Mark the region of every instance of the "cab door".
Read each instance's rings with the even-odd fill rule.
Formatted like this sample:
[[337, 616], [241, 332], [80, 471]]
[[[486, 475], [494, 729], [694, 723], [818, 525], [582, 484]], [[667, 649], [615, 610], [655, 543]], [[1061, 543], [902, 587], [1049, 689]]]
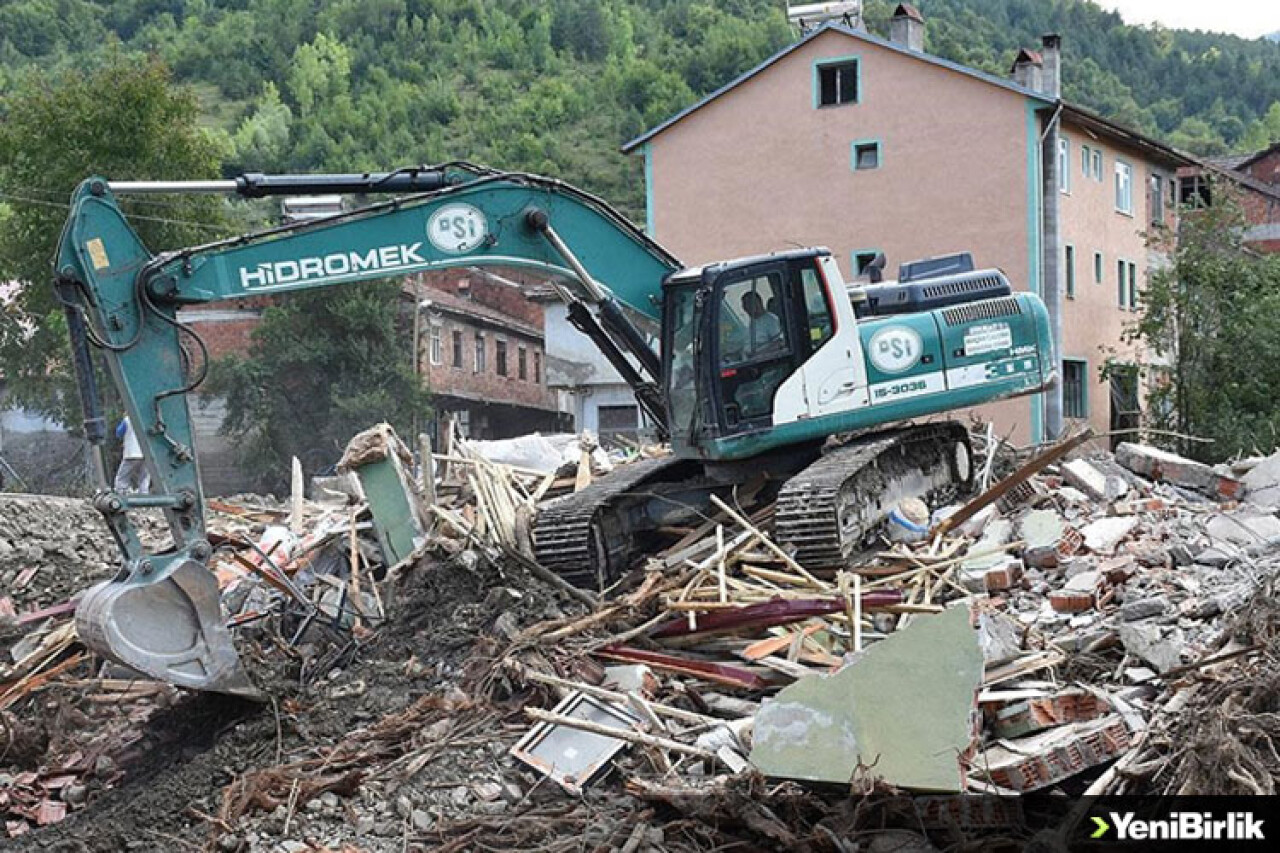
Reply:
[[729, 434], [771, 426], [774, 419], [774, 398], [779, 388], [795, 370], [796, 339], [785, 262], [755, 266], [726, 273], [717, 281], [717, 316], [715, 330], [716, 344], [714, 358], [715, 374], [718, 378], [718, 399], [724, 433]]

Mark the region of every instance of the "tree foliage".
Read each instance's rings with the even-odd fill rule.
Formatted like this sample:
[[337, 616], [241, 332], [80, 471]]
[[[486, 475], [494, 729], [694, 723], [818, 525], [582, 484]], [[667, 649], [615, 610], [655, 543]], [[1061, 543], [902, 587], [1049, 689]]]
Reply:
[[1142, 296], [1145, 312], [1126, 334], [1147, 351], [1149, 393], [1146, 410], [1155, 428], [1214, 440], [1212, 444], [1175, 441], [1180, 451], [1207, 461], [1219, 461], [1243, 452], [1270, 451], [1280, 443], [1280, 407], [1276, 406], [1276, 388], [1280, 387], [1280, 256], [1255, 254], [1244, 247], [1246, 220], [1240, 204], [1226, 185], [1212, 185], [1213, 206], [1184, 212], [1172, 265], [1154, 272]]
[[257, 487], [278, 492], [286, 487], [291, 456], [300, 457], [308, 473], [315, 473], [334, 463], [353, 434], [384, 420], [406, 436], [430, 414], [429, 397], [412, 371], [410, 332], [399, 322], [400, 287], [397, 282], [382, 281], [293, 295], [265, 310], [248, 353], [216, 362], [206, 391], [227, 398], [228, 418], [223, 429], [237, 440], [246, 469], [257, 472]]
[[[12, 402], [75, 423], [67, 408], [78, 405], [69, 385], [70, 369], [63, 311], [53, 293], [51, 263], [73, 189], [83, 178], [96, 174], [118, 179], [177, 179], [217, 177], [223, 153], [212, 136], [197, 126], [198, 104], [189, 90], [172, 87], [169, 72], [159, 62], [140, 62], [112, 54], [104, 64], [89, 70], [66, 70], [51, 77], [31, 71], [0, 102], [0, 281], [16, 285], [16, 291], [0, 307], [0, 363]], [[124, 205], [152, 252], [205, 241], [228, 231], [219, 202], [205, 197], [188, 197], [164, 201], [126, 200]]]

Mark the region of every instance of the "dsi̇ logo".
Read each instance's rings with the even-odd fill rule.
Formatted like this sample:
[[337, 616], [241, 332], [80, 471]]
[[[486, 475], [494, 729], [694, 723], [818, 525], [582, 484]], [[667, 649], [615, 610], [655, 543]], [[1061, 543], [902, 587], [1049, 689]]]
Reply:
[[904, 372], [915, 366], [920, 360], [923, 350], [921, 335], [908, 326], [894, 325], [879, 330], [873, 334], [869, 342], [869, 355], [874, 366], [883, 373], [895, 374]]
[[480, 210], [469, 204], [456, 203], [444, 206], [430, 217], [427, 224], [427, 235], [430, 241], [437, 249], [450, 254], [461, 254], [469, 252], [478, 247], [487, 235], [487, 221]]

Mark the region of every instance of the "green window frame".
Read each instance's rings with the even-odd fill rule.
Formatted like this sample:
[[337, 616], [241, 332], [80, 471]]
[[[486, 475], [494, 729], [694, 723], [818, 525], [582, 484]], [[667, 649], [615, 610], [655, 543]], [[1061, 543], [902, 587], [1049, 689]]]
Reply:
[[1088, 393], [1089, 377], [1088, 363], [1086, 359], [1063, 358], [1063, 417], [1077, 419], [1087, 419], [1089, 415], [1089, 397]]
[[861, 103], [863, 90], [860, 55], [855, 55], [819, 59], [813, 62], [812, 81], [812, 101], [814, 109], [825, 109]]
[[1064, 260], [1065, 272], [1064, 278], [1065, 284], [1065, 296], [1069, 299], [1076, 299], [1075, 245], [1065, 244]]
[[852, 171], [868, 171], [878, 169], [883, 165], [882, 145], [879, 139], [865, 139], [852, 141], [850, 149], [850, 163]]

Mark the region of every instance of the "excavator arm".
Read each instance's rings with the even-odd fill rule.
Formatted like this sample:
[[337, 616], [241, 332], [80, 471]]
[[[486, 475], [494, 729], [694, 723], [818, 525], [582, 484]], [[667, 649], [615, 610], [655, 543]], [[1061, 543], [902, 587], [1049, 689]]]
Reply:
[[[654, 319], [662, 280], [680, 263], [604, 202], [563, 182], [527, 174], [498, 172], [464, 163], [377, 175], [287, 176], [247, 175], [233, 181], [122, 184], [91, 177], [76, 189], [55, 262], [55, 288], [66, 309], [88, 438], [96, 447], [106, 435], [89, 355], [92, 344], [103, 356], [141, 443], [153, 486], [150, 495], [123, 495], [103, 489], [94, 499], [124, 555], [117, 577], [88, 591], [78, 607], [77, 622], [84, 641], [95, 651], [135, 669], [182, 686], [249, 696], [257, 692], [242, 671], [220, 612], [217, 586], [206, 564], [212, 552], [206, 537], [202, 494], [186, 395], [198, 385], [208, 363], [200, 338], [177, 319], [180, 307], [391, 277], [449, 267], [518, 267], [544, 273], [569, 306], [570, 322], [592, 338], [632, 387], [651, 420], [665, 426], [666, 410], [659, 388], [659, 358], [622, 307]], [[117, 204], [117, 193], [182, 192], [234, 192], [247, 196], [344, 192], [418, 192], [345, 214], [159, 255], [149, 253]], [[163, 509], [173, 536], [173, 547], [153, 554], [141, 544], [128, 517], [129, 509]]]

